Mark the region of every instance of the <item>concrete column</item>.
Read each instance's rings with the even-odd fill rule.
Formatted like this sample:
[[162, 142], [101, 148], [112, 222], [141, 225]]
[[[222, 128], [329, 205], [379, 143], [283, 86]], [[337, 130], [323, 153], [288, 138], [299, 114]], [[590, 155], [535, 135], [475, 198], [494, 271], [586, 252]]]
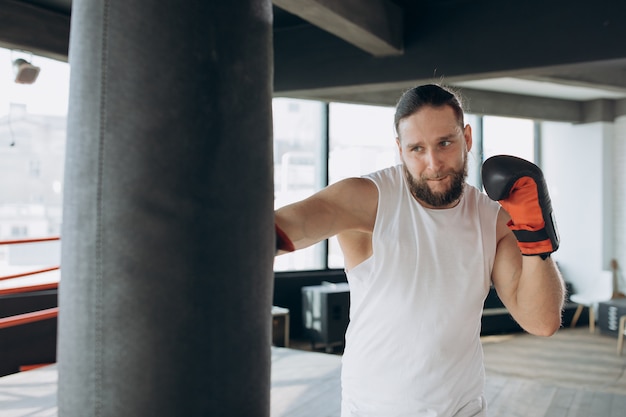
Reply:
[[146, 2], [73, 0], [70, 52], [71, 78], [66, 166], [59, 329], [59, 417], [112, 416], [269, 416], [272, 273], [274, 237], [271, 120], [272, 71], [271, 6], [270, 0], [217, 1], [195, 0], [158, 0]]

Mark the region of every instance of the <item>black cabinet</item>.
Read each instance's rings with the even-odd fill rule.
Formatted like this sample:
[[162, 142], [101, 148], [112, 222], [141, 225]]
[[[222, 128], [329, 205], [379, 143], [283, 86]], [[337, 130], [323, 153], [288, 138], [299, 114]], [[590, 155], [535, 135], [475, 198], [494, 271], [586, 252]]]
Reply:
[[302, 287], [303, 327], [312, 344], [313, 348], [318, 344], [323, 345], [328, 352], [335, 346], [344, 344], [345, 334], [349, 320], [349, 315], [350, 297], [348, 283], [323, 283], [322, 285]]
[[598, 308], [598, 325], [601, 333], [611, 335], [617, 337], [618, 333], [618, 326], [620, 317], [626, 315], [626, 299], [615, 299], [603, 302], [600, 302]]

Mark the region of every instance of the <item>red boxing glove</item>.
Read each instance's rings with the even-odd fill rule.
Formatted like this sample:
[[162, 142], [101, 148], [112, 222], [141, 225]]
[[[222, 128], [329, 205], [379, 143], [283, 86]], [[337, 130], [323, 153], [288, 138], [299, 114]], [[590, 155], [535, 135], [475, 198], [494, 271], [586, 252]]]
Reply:
[[537, 166], [528, 161], [512, 156], [499, 155], [490, 158], [485, 161], [482, 168], [482, 176], [485, 190], [490, 198], [499, 202], [511, 217], [508, 225], [517, 238], [519, 247], [523, 255], [539, 255], [544, 259], [551, 253], [557, 250], [559, 245], [559, 236], [552, 210], [551, 202], [543, 174]]
[[291, 252], [295, 251], [295, 247], [293, 243], [283, 230], [275, 223], [276, 241], [276, 249], [275, 254], [280, 250]]

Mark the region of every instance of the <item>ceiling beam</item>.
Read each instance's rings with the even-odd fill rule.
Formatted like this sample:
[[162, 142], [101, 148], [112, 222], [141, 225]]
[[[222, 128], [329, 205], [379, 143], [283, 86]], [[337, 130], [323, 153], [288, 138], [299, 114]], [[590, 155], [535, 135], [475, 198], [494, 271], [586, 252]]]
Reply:
[[0, 0], [0, 46], [10, 49], [21, 49], [39, 55], [67, 62], [68, 56], [70, 25], [70, 16], [60, 13], [47, 10], [22, 1], [10, 0]]
[[[590, 69], [574, 76], [566, 74], [544, 75], [540, 73], [521, 77], [522, 78], [530, 80], [579, 87], [601, 89], [618, 93], [626, 93], [626, 78], [623, 69], [621, 75], [617, 69], [610, 71], [599, 72], [594, 72]], [[600, 77], [600, 74], [605, 75]]]
[[626, 117], [626, 99], [622, 99], [620, 100], [616, 100], [615, 103], [615, 114], [616, 118], [621, 117]]
[[523, 118], [552, 121], [559, 121], [575, 123], [584, 123], [584, 110], [581, 103], [577, 101], [538, 97], [496, 92], [490, 92], [465, 88], [460, 90], [464, 103], [465, 110], [472, 114]]
[[[583, 103], [578, 101], [520, 95], [516, 94], [485, 91], [467, 88], [458, 88], [453, 86], [460, 95], [466, 112], [473, 114], [525, 118], [531, 119], [577, 123], [587, 123], [593, 121], [602, 121], [612, 120], [616, 117], [608, 117], [610, 111], [606, 107], [612, 104], [598, 103], [585, 107]], [[370, 105], [395, 106], [402, 93], [410, 86], [399, 84], [389, 84], [376, 86], [364, 86], [360, 88], [353, 88], [322, 90], [307, 90], [299, 91], [292, 95], [284, 95], [281, 97], [295, 97], [307, 99]], [[622, 104], [622, 112], [626, 111], [626, 105]], [[603, 104], [605, 108], [599, 108], [599, 104]], [[615, 115], [619, 115], [616, 110]]]
[[388, 0], [272, 0], [275, 5], [295, 15], [361, 49], [376, 57], [393, 56], [401, 55], [403, 51], [403, 13], [400, 7]]
[[[429, 79], [446, 82], [505, 76], [515, 73], [519, 76], [535, 74], [544, 69], [566, 66], [583, 66], [599, 62], [618, 62], [626, 57], [622, 43], [626, 36], [626, 25], [621, 25], [616, 17], [626, 14], [626, 2], [612, 2], [610, 10], [602, 3], [585, 0], [570, 0], [566, 8], [559, 2], [529, 0], [522, 9], [506, 2], [456, 2], [440, 1], [426, 2], [429, 7], [420, 7], [424, 2], [407, 3], [416, 6], [403, 8], [406, 24], [402, 55], [376, 59], [314, 27], [301, 26], [274, 33], [275, 57], [275, 91], [282, 93], [299, 90], [354, 86]], [[302, 45], [313, 45], [317, 46], [314, 54]], [[532, 20], [532, 30], [527, 26]]]

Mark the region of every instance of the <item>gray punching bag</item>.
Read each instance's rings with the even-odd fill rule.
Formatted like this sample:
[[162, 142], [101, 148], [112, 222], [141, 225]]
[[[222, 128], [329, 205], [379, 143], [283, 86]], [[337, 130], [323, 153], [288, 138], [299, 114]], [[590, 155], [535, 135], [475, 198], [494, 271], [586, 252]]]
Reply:
[[69, 62], [71, 71], [62, 250], [58, 357], [59, 377], [58, 406], [60, 417], [269, 416], [272, 272], [274, 246], [271, 123], [272, 65], [272, 13], [270, 0], [208, 0], [103, 1], [73, 0]]

